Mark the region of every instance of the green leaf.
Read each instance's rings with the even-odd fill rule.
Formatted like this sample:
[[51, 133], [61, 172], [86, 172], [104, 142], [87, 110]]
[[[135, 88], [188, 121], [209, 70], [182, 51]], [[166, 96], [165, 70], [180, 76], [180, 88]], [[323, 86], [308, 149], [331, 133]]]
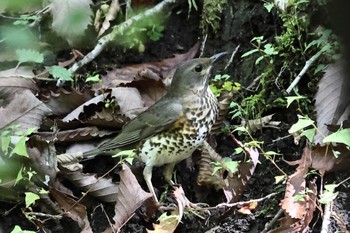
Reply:
[[33, 50], [23, 49], [17, 49], [16, 52], [19, 63], [29, 62], [42, 63], [43, 63], [44, 59], [44, 58], [43, 54]]
[[342, 143], [348, 146], [350, 146], [350, 130], [348, 127], [347, 129], [343, 129], [339, 130], [336, 132], [329, 135], [323, 139], [323, 142], [326, 143]]
[[320, 195], [319, 202], [322, 204], [327, 204], [334, 200], [337, 197], [338, 193], [339, 192], [334, 192], [334, 190], [331, 191], [327, 190], [325, 191], [324, 192], [324, 193]]
[[274, 55], [278, 54], [278, 53], [272, 44], [269, 43], [269, 44], [264, 45], [264, 53], [268, 55]]
[[314, 124], [314, 121], [308, 118], [302, 117], [303, 116], [298, 116], [299, 118], [298, 122], [292, 125], [288, 132], [291, 134], [303, 129], [309, 126]]
[[12, 231], [10, 232], [13, 233], [36, 233], [36, 231], [24, 230], [22, 230], [20, 226], [16, 225]]
[[255, 62], [256, 65], [260, 63], [262, 59], [263, 61], [264, 57], [265, 56], [260, 56]]
[[238, 167], [239, 163], [236, 161], [226, 161], [228, 162], [224, 162], [224, 164], [225, 168], [229, 170], [232, 173], [236, 173], [238, 171]]
[[222, 86], [223, 89], [227, 91], [231, 91], [232, 90], [233, 84], [231, 81], [228, 81], [224, 82], [224, 84]]
[[89, 76], [85, 81], [86, 82], [97, 82], [101, 81], [100, 78], [99, 74], [97, 74], [93, 76]]
[[277, 176], [273, 177], [275, 178], [275, 184], [277, 184], [281, 182], [286, 179], [286, 176], [284, 175], [279, 175], [281, 176]]
[[73, 75], [70, 71], [63, 67], [59, 66], [52, 66], [49, 70], [49, 72], [54, 78], [59, 79], [66, 81], [73, 81], [72, 77]]
[[270, 13], [271, 11], [274, 7], [275, 6], [273, 2], [269, 3], [265, 2], [267, 3], [264, 3], [264, 6], [266, 10]]
[[27, 138], [23, 136], [19, 141], [20, 142], [17, 142], [12, 152], [13, 153], [14, 153], [21, 156], [28, 157], [29, 157], [26, 149], [26, 140]]
[[241, 57], [242, 58], [246, 57], [250, 55], [259, 51], [258, 49], [254, 49], [252, 50], [251, 50], [243, 54]]
[[25, 200], [26, 208], [27, 208], [31, 205], [37, 200], [41, 198], [36, 194], [32, 192], [25, 192]]
[[313, 129], [308, 129], [303, 131], [301, 134], [301, 136], [305, 136], [310, 142], [313, 142], [314, 137], [316, 133], [316, 128], [311, 128]]
[[303, 96], [289, 96], [284, 98], [288, 99], [287, 100], [287, 109], [291, 104], [292, 103], [297, 100], [304, 99], [307, 97]]

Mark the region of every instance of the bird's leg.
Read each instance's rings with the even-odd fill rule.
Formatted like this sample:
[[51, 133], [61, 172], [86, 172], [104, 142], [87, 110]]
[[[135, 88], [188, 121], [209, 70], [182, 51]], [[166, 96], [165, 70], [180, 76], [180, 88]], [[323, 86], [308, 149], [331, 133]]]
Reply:
[[167, 182], [171, 185], [172, 185], [176, 184], [171, 180], [173, 171], [176, 164], [177, 163], [168, 163], [170, 164], [166, 164], [164, 168], [163, 173], [166, 183]]
[[143, 175], [149, 190], [152, 194], [154, 198], [157, 203], [159, 202], [155, 193], [152, 183], [151, 178], [152, 180], [152, 171], [153, 167], [152, 166], [148, 166], [146, 165], [143, 171]]

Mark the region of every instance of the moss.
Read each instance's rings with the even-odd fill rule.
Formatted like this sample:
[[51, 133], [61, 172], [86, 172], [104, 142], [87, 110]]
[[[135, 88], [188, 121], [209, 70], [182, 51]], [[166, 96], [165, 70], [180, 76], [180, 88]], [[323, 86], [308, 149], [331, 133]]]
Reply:
[[220, 18], [220, 16], [224, 8], [224, 7], [228, 0], [204, 0], [203, 2], [203, 6], [202, 17], [200, 25], [201, 29], [205, 32], [209, 32], [207, 31], [212, 30], [216, 33], [220, 27], [221, 16]]

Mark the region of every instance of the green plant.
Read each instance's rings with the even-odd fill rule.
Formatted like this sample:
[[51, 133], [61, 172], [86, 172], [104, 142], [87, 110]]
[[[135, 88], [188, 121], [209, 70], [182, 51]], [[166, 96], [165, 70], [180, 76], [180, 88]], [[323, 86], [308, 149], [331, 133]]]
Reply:
[[216, 74], [210, 85], [210, 87], [213, 92], [216, 96], [220, 96], [220, 95], [223, 91], [232, 92], [237, 92], [240, 90], [241, 86], [238, 82], [234, 82], [230, 80], [230, 75], [226, 74], [220, 75], [222, 74]]

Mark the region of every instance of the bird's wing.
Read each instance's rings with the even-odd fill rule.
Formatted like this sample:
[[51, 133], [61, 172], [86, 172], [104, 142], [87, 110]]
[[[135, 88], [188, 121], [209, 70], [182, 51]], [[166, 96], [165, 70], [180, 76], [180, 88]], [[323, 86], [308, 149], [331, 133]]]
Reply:
[[181, 104], [173, 101], [174, 100], [167, 100], [163, 99], [163, 101], [161, 101], [152, 106], [125, 125], [123, 129], [119, 135], [113, 139], [99, 146], [101, 150], [109, 150], [129, 145], [138, 142], [143, 139], [153, 135], [166, 129], [169, 127], [178, 119], [183, 115], [183, 109]]

